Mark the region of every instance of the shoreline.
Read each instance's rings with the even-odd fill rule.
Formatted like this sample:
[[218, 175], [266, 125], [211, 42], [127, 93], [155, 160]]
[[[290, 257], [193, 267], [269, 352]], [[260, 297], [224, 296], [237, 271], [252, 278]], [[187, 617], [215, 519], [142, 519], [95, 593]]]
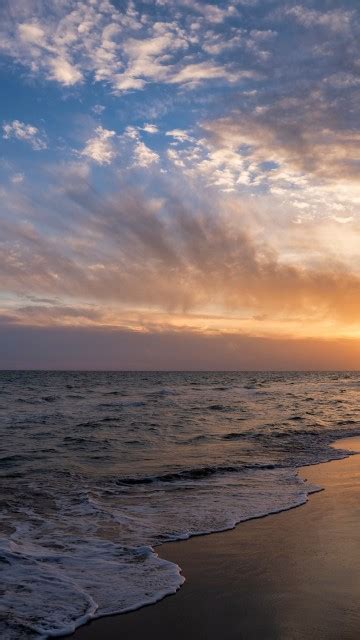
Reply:
[[[249, 560], [247, 556], [251, 556], [256, 572], [261, 572], [262, 552], [263, 548], [271, 544], [271, 540], [261, 538], [264, 534], [264, 529], [277, 529], [293, 519], [295, 514], [295, 527], [300, 527], [313, 510], [322, 512], [318, 501], [330, 490], [335, 491], [334, 480], [327, 482], [334, 474], [328, 474], [328, 466], [335, 468], [335, 477], [352, 472], [354, 467], [360, 470], [360, 460], [355, 454], [340, 459], [299, 468], [297, 474], [311, 485], [320, 485], [319, 491], [310, 493], [306, 503], [292, 507], [288, 510], [266, 515], [243, 522], [231, 529], [206, 535], [196, 536], [186, 540], [164, 543], [161, 547], [160, 557], [179, 565], [186, 581], [173, 597], [166, 596], [154, 604], [147, 605], [131, 612], [98, 618], [80, 627], [73, 634], [66, 636], [78, 640], [94, 640], [104, 636], [110, 640], [128, 634], [137, 639], [149, 634], [149, 626], [157, 631], [153, 634], [158, 640], [165, 639], [169, 631], [169, 625], [195, 617], [195, 624], [187, 624], [182, 633], [178, 636], [171, 631], [173, 638], [181, 637], [185, 633], [191, 637], [215, 638], [214, 626], [201, 625], [201, 617], [195, 615], [202, 600], [209, 600], [209, 608], [213, 605], [209, 599], [209, 582], [211, 596], [216, 585], [226, 585], [223, 562], [236, 562], [240, 571], [248, 566]], [[288, 640], [287, 636], [272, 634], [271, 625], [257, 632], [246, 617], [239, 614], [236, 618], [236, 625], [230, 625], [225, 634], [222, 627], [222, 636], [228, 638], [283, 638]], [[360, 452], [360, 436], [354, 436], [349, 438], [336, 440], [331, 446], [337, 449]], [[234, 593], [229, 592], [226, 602], [221, 602], [226, 611], [231, 610], [231, 601], [234, 605]], [[352, 640], [359, 636], [346, 635], [343, 629], [341, 636], [323, 635], [324, 638], [348, 638]], [[248, 544], [253, 537], [249, 550], [258, 549], [257, 558], [252, 558], [254, 554], [244, 550], [244, 541]], [[199, 565], [199, 556], [207, 563], [206, 553], [209, 558], [209, 570]], [[241, 577], [238, 586], [245, 592], [249, 590]], [[252, 602], [258, 616], [261, 602]], [[306, 635], [295, 635], [290, 638], [306, 638]], [[249, 589], [253, 582], [252, 574], [249, 578]], [[271, 520], [271, 526], [263, 524]], [[356, 491], [356, 487], [352, 487], [352, 494]], [[341, 494], [341, 487], [335, 490]], [[267, 635], [255, 635], [263, 632]], [[218, 594], [215, 600], [219, 600]]]

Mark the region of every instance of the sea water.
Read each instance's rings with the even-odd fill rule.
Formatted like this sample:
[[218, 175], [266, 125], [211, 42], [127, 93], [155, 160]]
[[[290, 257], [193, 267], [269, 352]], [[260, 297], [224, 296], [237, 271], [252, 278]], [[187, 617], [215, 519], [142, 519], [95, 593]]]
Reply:
[[344, 452], [329, 447], [336, 438], [360, 434], [360, 375], [356, 373], [252, 373], [12, 372], [0, 372], [0, 470], [1, 474], [0, 557], [0, 637], [4, 640], [47, 638], [69, 633], [91, 618], [132, 610], [175, 592], [182, 584], [181, 568], [161, 558], [161, 543], [227, 529], [239, 522], [302, 505], [314, 487], [307, 486], [297, 475], [297, 467], [345, 456]]

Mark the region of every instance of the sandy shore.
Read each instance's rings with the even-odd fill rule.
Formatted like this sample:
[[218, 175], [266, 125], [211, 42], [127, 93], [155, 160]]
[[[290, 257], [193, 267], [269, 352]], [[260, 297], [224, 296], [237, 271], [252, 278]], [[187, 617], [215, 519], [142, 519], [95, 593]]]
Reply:
[[[179, 640], [184, 638], [202, 640], [360, 640], [360, 455], [345, 459], [301, 469], [300, 474], [310, 482], [324, 487], [325, 491], [312, 495], [306, 505], [290, 511], [241, 524], [231, 531], [164, 545], [159, 550], [161, 556], [179, 564], [186, 578], [186, 583], [176, 595], [133, 613], [96, 620], [81, 628], [72, 636], [73, 640], [105, 640], [133, 639]], [[353, 438], [337, 442], [335, 446], [360, 452], [360, 438]]]

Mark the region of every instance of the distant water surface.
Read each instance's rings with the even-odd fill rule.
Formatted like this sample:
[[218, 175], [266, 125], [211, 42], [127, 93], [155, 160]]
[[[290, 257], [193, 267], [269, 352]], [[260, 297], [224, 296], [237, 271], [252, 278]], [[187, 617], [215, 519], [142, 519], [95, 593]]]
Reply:
[[335, 438], [360, 434], [360, 373], [154, 373], [0, 372], [0, 467], [1, 477], [0, 554], [1, 576], [0, 599], [0, 637], [4, 640], [38, 639], [70, 632], [92, 617], [130, 610], [174, 592], [183, 582], [179, 567], [158, 557], [160, 543], [202, 533], [226, 529], [243, 520], [287, 509], [305, 502], [311, 489], [296, 476], [297, 467], [344, 456], [343, 452], [328, 448]]

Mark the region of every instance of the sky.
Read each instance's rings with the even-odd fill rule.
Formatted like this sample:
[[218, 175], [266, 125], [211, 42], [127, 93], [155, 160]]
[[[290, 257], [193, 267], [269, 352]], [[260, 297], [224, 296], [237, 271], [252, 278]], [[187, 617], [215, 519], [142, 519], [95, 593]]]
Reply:
[[360, 63], [360, 8], [358, 0], [236, 0], [213, 2], [198, 0], [112, 0], [0, 0], [0, 368], [149, 369], [360, 369], [360, 118], [359, 111]]

